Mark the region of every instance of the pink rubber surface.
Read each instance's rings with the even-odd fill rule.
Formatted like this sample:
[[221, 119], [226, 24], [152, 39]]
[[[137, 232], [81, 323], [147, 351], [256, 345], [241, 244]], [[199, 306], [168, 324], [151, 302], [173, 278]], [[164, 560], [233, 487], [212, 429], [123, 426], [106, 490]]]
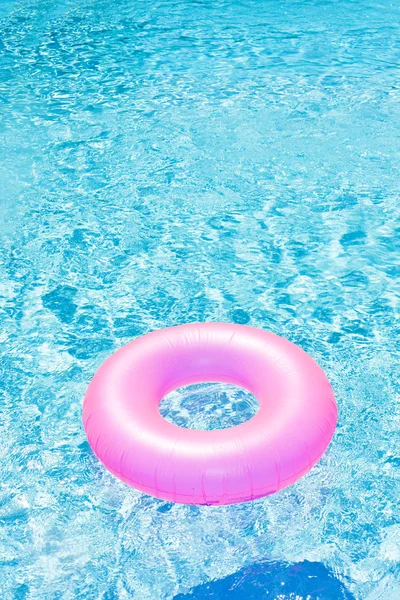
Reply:
[[[108, 470], [131, 486], [153, 496], [175, 502], [195, 504], [228, 504], [246, 501], [274, 493], [291, 484], [310, 470], [323, 454], [332, 437], [337, 421], [337, 408], [332, 389], [324, 373], [309, 355], [287, 340], [268, 332], [241, 325], [218, 323], [199, 323], [159, 330], [137, 339], [119, 350], [102, 365], [93, 378], [86, 393], [83, 409], [83, 423], [92, 449]], [[184, 429], [168, 422], [159, 413], [159, 403], [169, 391], [188, 384], [215, 381], [235, 384], [247, 389], [257, 397], [260, 406], [256, 415], [245, 423], [229, 429], [206, 431]]]

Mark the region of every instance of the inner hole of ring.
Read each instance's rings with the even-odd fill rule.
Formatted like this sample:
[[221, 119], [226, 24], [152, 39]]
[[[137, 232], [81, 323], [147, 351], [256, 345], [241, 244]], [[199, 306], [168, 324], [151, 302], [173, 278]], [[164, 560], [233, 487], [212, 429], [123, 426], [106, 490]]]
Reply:
[[250, 392], [238, 386], [225, 383], [198, 383], [179, 388], [167, 394], [162, 400], [159, 406], [160, 414], [169, 422], [187, 429], [207, 430], [224, 429], [240, 425], [255, 416], [259, 408], [259, 403], [256, 397]]

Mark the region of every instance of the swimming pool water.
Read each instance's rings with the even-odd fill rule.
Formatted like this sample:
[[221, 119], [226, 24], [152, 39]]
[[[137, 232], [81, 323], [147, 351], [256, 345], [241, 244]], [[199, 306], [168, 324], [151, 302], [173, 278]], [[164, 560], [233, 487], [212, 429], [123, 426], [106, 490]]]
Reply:
[[162, 416], [168, 421], [185, 428], [205, 430], [229, 428], [245, 422], [254, 416], [259, 411], [259, 403], [256, 397], [250, 392], [236, 385], [213, 382], [186, 386], [173, 391], [168, 394], [162, 399], [159, 409]]
[[[240, 588], [245, 597], [394, 599], [400, 598], [399, 443], [398, 363], [396, 358], [399, 260], [400, 56], [400, 4], [386, 0], [84, 0], [3, 0], [0, 5], [0, 250], [1, 362], [0, 528], [1, 599], [162, 599], [224, 597]], [[135, 492], [107, 473], [89, 449], [81, 423], [82, 399], [90, 378], [108, 355], [133, 338], [156, 328], [204, 320], [234, 321], [268, 329], [300, 345], [315, 358], [332, 382], [340, 410], [338, 429], [326, 456], [304, 479], [273, 497], [230, 507], [194, 507], [169, 504]], [[176, 397], [170, 417], [187, 419], [187, 402]], [[217, 389], [210, 397], [214, 406], [225, 392]]]

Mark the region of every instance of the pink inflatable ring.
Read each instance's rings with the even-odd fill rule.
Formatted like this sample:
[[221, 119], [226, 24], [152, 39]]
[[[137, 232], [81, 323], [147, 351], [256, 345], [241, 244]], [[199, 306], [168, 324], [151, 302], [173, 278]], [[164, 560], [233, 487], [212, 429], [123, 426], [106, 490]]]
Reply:
[[[320, 458], [329, 444], [337, 422], [337, 408], [331, 386], [323, 372], [309, 355], [290, 342], [271, 333], [241, 325], [217, 323], [201, 323], [184, 325], [156, 331], [137, 339], [119, 350], [104, 363], [91, 381], [84, 400], [83, 422], [92, 449], [109, 471], [132, 487], [159, 498], [180, 503], [218, 505], [242, 502], [272, 494], [293, 483], [312, 468]], [[165, 395], [178, 387], [201, 382], [226, 382], [240, 386], [252, 392], [259, 401], [259, 410], [249, 421], [234, 427], [220, 430], [189, 430], [170, 423], [160, 415], [159, 404]]]

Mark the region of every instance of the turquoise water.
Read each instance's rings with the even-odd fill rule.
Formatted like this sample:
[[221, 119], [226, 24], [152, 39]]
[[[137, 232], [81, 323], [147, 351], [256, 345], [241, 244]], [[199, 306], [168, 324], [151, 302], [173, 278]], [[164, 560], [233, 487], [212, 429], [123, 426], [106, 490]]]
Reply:
[[[174, 598], [224, 598], [239, 588], [248, 597], [324, 599], [398, 600], [400, 596], [399, 449], [398, 367], [396, 363], [399, 247], [400, 131], [400, 4], [386, 0], [164, 0], [59, 0], [3, 0], [0, 4], [0, 144], [1, 262], [0, 266], [1, 372], [0, 521], [1, 598], [36, 600], [114, 599], [165, 600]], [[90, 452], [81, 423], [82, 399], [89, 380], [105, 358], [126, 342], [153, 329], [191, 321], [209, 320], [243, 322], [283, 335], [309, 352], [329, 375], [339, 404], [340, 420], [332, 445], [320, 463], [295, 485], [274, 496], [247, 504], [218, 508], [172, 505], [137, 493], [109, 475]], [[192, 414], [194, 402], [187, 389], [170, 399], [169, 418], [210, 428], [221, 421], [221, 401], [233, 419], [248, 400], [238, 392], [213, 387], [208, 410]]]

